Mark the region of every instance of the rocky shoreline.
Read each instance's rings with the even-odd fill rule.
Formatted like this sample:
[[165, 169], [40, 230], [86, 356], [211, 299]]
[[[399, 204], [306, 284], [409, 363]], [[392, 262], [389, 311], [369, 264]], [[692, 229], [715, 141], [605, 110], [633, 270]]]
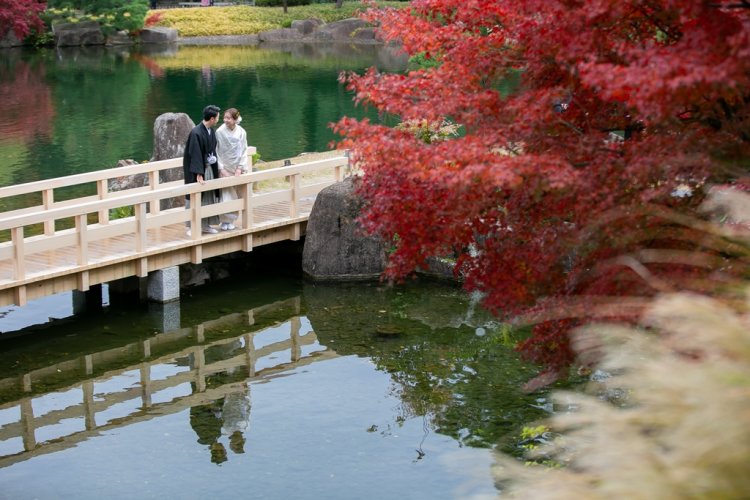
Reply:
[[[338, 43], [376, 45], [384, 44], [375, 37], [375, 28], [361, 19], [352, 18], [326, 23], [318, 18], [293, 21], [291, 27], [276, 29], [256, 34], [188, 37], [180, 37], [176, 29], [163, 27], [143, 28], [136, 37], [122, 31], [105, 37], [98, 23], [92, 21], [77, 23], [63, 23], [53, 26], [54, 46], [59, 47], [91, 46], [102, 45], [111, 46], [145, 44], [211, 45], [248, 45], [252, 46], [264, 44], [276, 45], [300, 42], [305, 43]], [[0, 48], [23, 46], [23, 42], [18, 40], [11, 31], [0, 42]]]

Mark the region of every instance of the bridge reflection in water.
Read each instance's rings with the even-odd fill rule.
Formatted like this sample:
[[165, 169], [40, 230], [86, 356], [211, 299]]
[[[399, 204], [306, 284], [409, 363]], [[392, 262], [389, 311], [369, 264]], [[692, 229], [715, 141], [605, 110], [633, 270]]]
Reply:
[[[200, 443], [209, 446], [213, 462], [225, 461], [227, 452], [219, 438], [223, 433], [235, 453], [241, 453], [250, 410], [249, 383], [273, 378], [317, 361], [337, 357], [336, 353], [320, 345], [308, 321], [300, 313], [300, 297], [294, 298], [231, 314], [190, 327], [162, 333], [142, 341], [95, 353], [34, 370], [20, 376], [0, 380], [0, 468], [41, 455], [66, 449], [106, 431], [190, 409], [190, 420]], [[288, 311], [287, 321], [261, 321], [264, 316], [278, 318], [283, 311]], [[244, 331], [239, 335], [225, 332]]]

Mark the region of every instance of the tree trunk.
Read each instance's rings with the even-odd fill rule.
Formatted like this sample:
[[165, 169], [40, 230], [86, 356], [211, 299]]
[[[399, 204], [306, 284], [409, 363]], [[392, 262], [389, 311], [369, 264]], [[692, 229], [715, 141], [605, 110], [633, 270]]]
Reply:
[[340, 9], [342, 7], [343, 1], [344, 0], [336, 0], [336, 4], [335, 7], [336, 9]]
[[287, 0], [283, 0], [283, 11], [285, 15], [287, 12]]

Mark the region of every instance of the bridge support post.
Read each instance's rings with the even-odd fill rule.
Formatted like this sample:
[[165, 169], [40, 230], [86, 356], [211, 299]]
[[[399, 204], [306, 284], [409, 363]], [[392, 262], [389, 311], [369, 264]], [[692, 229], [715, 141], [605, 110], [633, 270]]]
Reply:
[[147, 297], [149, 301], [163, 303], [180, 299], [179, 266], [173, 266], [167, 268], [149, 273], [147, 280]]

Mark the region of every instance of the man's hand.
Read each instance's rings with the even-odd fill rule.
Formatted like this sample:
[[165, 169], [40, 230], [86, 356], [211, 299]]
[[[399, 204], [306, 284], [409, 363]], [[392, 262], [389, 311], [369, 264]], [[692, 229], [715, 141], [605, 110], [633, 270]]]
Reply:
[[200, 184], [205, 184], [204, 178], [202, 174], [197, 174], [196, 177], [197, 182]]

